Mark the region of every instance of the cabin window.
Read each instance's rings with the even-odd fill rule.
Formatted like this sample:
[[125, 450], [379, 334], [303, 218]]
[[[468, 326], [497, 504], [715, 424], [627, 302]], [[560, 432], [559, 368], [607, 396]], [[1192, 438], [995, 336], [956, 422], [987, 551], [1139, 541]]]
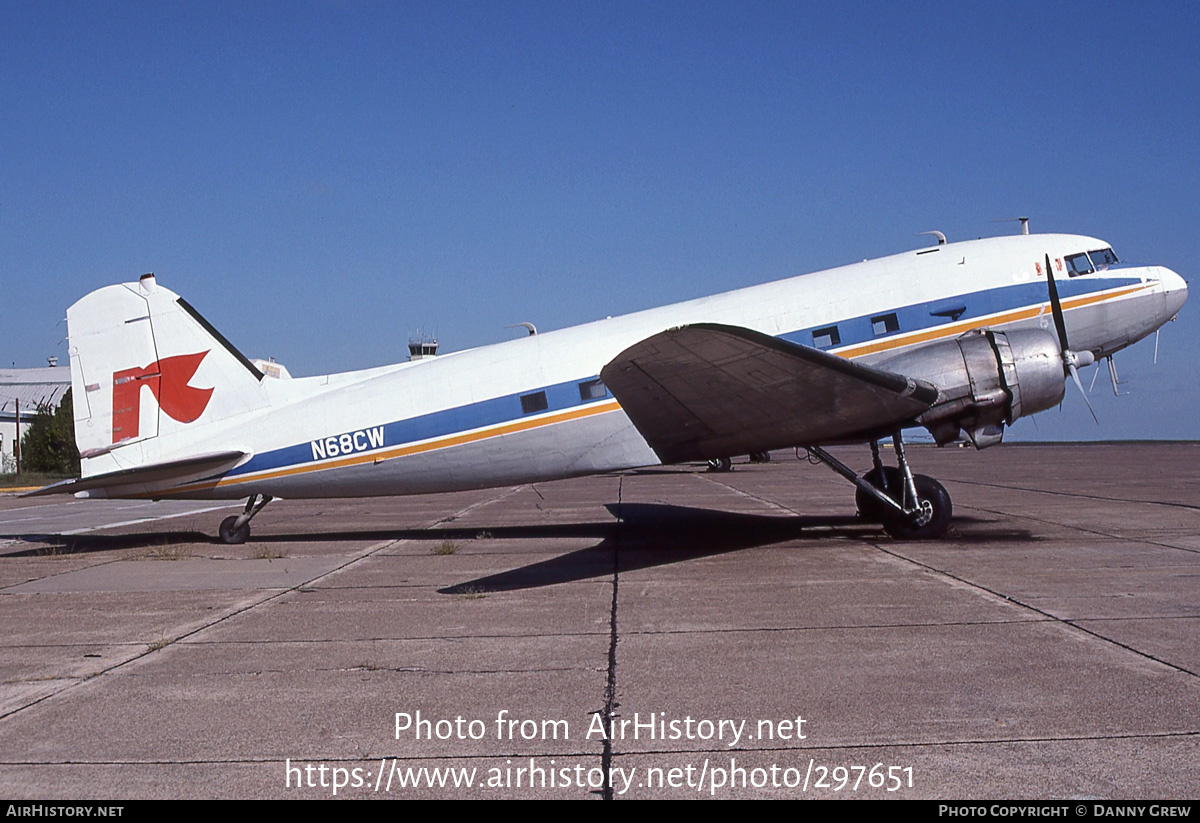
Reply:
[[522, 410], [524, 414], [529, 414], [546, 410], [548, 407], [547, 397], [545, 391], [538, 392], [521, 396], [520, 398]]
[[1073, 255], [1067, 256], [1065, 260], [1069, 276], [1073, 277], [1080, 275], [1092, 273], [1094, 270], [1086, 253], [1080, 253]]
[[1089, 252], [1090, 259], [1096, 271], [1103, 271], [1119, 261], [1111, 248], [1106, 248]]
[[816, 348], [823, 349], [827, 349], [840, 344], [840, 336], [836, 326], [832, 326], [819, 329], [813, 330], [813, 344]]
[[601, 380], [596, 379], [585, 381], [578, 384], [581, 400], [586, 401], [600, 399], [606, 397], [607, 393], [606, 388]]
[[880, 316], [872, 317], [871, 320], [873, 332], [875, 336], [881, 336], [895, 332], [899, 330], [899, 324], [897, 316], [894, 312]]

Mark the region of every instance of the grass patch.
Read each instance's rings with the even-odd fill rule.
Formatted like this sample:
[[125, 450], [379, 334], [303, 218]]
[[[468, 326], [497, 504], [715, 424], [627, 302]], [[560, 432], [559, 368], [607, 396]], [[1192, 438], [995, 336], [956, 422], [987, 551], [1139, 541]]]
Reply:
[[144, 556], [148, 559], [155, 560], [176, 561], [190, 557], [190, 554], [182, 545], [169, 543], [151, 547]]
[[451, 540], [446, 539], [435, 545], [431, 552], [436, 555], [452, 555], [456, 553], [459, 547], [457, 543]]
[[261, 544], [256, 546], [253, 555], [254, 559], [266, 560], [281, 559], [287, 556], [287, 549], [281, 547]]

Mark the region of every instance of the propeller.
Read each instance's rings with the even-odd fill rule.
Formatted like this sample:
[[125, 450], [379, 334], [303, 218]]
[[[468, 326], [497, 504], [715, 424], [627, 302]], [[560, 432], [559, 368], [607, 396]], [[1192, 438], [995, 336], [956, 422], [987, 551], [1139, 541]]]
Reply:
[[1078, 368], [1092, 365], [1095, 361], [1095, 356], [1089, 351], [1076, 352], [1070, 349], [1061, 303], [1048, 253], [1045, 260], [1050, 302], [1054, 322], [1060, 345], [1060, 350], [1064, 367], [1064, 376], [1069, 374], [1073, 379], [1097, 425], [1099, 420], [1092, 408], [1078, 373]]

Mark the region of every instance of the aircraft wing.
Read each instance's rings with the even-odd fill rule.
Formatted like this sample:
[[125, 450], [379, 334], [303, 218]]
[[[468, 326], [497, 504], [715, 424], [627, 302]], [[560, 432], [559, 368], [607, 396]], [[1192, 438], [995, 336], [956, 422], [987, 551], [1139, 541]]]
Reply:
[[237, 465], [248, 453], [241, 451], [225, 451], [157, 463], [55, 483], [22, 495], [26, 497], [75, 492], [108, 487], [122, 487], [146, 485], [179, 484], [200, 479], [226, 471]]
[[811, 347], [791, 343], [746, 328], [714, 324], [697, 324], [664, 331], [629, 347], [605, 366], [600, 375], [640, 433], [664, 463], [725, 457], [787, 447], [863, 440], [886, 433], [928, 409], [937, 400], [938, 390], [927, 382], [862, 365]]

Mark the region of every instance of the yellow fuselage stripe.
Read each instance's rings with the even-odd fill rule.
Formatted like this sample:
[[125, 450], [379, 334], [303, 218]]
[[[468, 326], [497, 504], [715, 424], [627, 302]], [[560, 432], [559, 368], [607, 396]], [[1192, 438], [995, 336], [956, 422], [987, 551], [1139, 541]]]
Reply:
[[434, 440], [365, 453], [349, 457], [265, 471], [251, 475], [233, 477], [171, 489], [171, 493], [185, 492], [289, 476], [315, 471], [373, 463], [479, 441], [498, 436], [520, 432], [618, 410], [621, 406], [614, 400], [607, 400], [584, 407], [535, 418], [520, 420], [474, 431], [445, 436]]
[[[1003, 312], [993, 315], [945, 325], [903, 336], [849, 346], [834, 352], [845, 357], [857, 357], [890, 350], [904, 346], [927, 342], [964, 333], [970, 330], [1035, 318], [1049, 311], [1050, 307], [1046, 304]], [[1123, 287], [1113, 291], [1091, 294], [1060, 301], [1064, 310], [1077, 308], [1107, 300], [1120, 298], [1150, 287], [1148, 283], [1134, 286]]]

